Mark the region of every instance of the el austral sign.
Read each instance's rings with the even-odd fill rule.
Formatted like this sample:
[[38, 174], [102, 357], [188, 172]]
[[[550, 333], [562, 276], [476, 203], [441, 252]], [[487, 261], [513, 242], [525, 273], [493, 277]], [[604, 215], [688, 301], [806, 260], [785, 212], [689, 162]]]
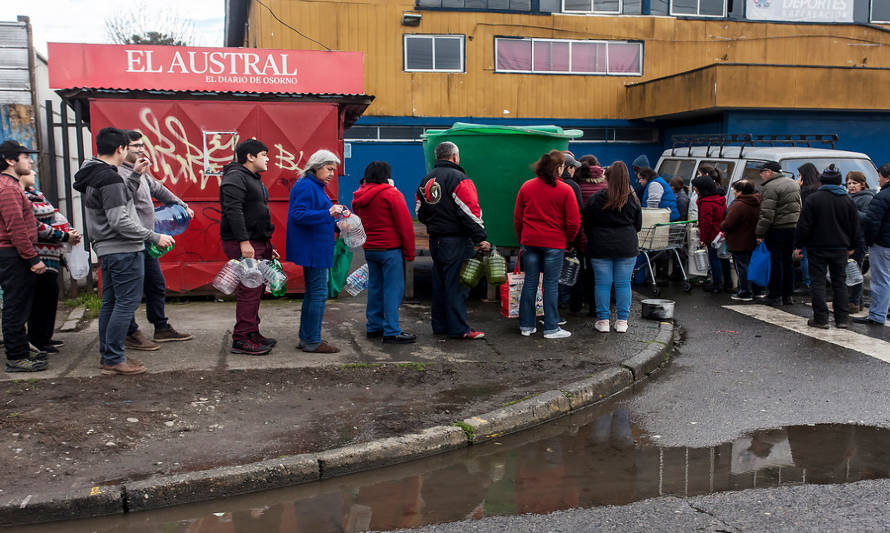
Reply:
[[746, 18], [752, 20], [802, 22], [843, 23], [853, 22], [853, 0], [747, 0], [746, 11]]
[[363, 94], [364, 88], [363, 54], [359, 52], [338, 52], [303, 50], [274, 50], [247, 48], [213, 48], [133, 45], [106, 45], [71, 43], [48, 43], [50, 87], [54, 89], [77, 88], [83, 87], [112, 89], [315, 94]]

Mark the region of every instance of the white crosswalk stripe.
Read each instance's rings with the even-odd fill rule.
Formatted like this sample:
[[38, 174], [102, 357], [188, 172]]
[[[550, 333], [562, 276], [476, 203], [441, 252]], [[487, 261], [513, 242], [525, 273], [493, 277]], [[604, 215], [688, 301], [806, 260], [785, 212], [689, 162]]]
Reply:
[[755, 319], [765, 322], [829, 343], [865, 354], [890, 364], [890, 343], [845, 329], [836, 329], [832, 325], [832, 329], [824, 330], [807, 326], [807, 318], [792, 314], [773, 307], [762, 305], [730, 305], [722, 307]]

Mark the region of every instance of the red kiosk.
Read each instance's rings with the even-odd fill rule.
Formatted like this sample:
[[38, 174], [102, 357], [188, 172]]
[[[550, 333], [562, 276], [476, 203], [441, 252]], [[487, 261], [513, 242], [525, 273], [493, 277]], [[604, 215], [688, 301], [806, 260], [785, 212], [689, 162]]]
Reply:
[[[176, 237], [177, 247], [160, 259], [170, 293], [212, 293], [211, 281], [226, 260], [219, 239], [219, 185], [223, 166], [234, 159], [234, 148], [241, 139], [257, 138], [269, 146], [269, 169], [261, 177], [269, 192], [269, 204], [276, 230], [271, 242], [284, 258], [289, 191], [310, 154], [319, 149], [329, 149], [343, 158], [343, 133], [364, 111], [374, 98], [364, 94], [363, 53], [347, 52], [52, 43], [48, 44], [50, 84], [66, 101], [80, 100], [92, 132], [108, 126], [142, 131], [151, 160], [150, 173], [186, 202], [197, 213], [187, 232]], [[302, 269], [285, 261], [289, 292], [304, 291]], [[332, 201], [337, 201], [339, 183], [335, 179], [325, 188]]]

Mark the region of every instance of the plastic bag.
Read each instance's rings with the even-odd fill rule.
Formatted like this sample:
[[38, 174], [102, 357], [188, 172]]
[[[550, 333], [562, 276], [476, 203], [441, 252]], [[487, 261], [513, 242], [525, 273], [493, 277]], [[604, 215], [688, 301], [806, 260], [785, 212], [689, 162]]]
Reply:
[[771, 265], [770, 254], [764, 242], [762, 242], [753, 250], [748, 270], [748, 278], [751, 283], [761, 287], [765, 287], [769, 285], [770, 273]]
[[72, 245], [71, 251], [66, 254], [66, 262], [70, 273], [73, 279], [77, 280], [84, 279], [88, 275], [90, 268], [90, 254], [86, 251], [82, 241], [76, 245]]
[[329, 297], [336, 298], [341, 291], [346, 281], [353, 258], [353, 253], [342, 237], [336, 241], [334, 248], [332, 265], [329, 271]]

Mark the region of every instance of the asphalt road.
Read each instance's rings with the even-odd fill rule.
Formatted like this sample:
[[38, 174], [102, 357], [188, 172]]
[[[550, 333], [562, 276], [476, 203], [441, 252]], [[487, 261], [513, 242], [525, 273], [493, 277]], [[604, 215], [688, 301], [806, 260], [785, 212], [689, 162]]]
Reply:
[[[890, 428], [890, 363], [880, 359], [890, 357], [890, 328], [870, 328], [855, 324], [851, 330], [814, 331], [803, 324], [811, 315], [809, 305], [799, 304], [777, 310], [762, 306], [728, 309], [734, 304], [727, 295], [713, 295], [695, 291], [690, 296], [670, 288], [661, 295], [677, 302], [675, 316], [683, 328], [683, 342], [669, 368], [635, 394], [619, 402], [630, 410], [631, 421], [661, 446], [705, 447], [718, 445], [755, 431], [797, 425], [836, 423]], [[569, 510], [552, 514], [499, 517], [427, 527], [420, 531], [438, 532], [555, 531], [881, 531], [890, 529], [890, 501], [886, 496], [890, 483], [886, 479], [834, 485], [798, 485], [720, 493], [689, 498], [661, 497], [624, 506]]]

